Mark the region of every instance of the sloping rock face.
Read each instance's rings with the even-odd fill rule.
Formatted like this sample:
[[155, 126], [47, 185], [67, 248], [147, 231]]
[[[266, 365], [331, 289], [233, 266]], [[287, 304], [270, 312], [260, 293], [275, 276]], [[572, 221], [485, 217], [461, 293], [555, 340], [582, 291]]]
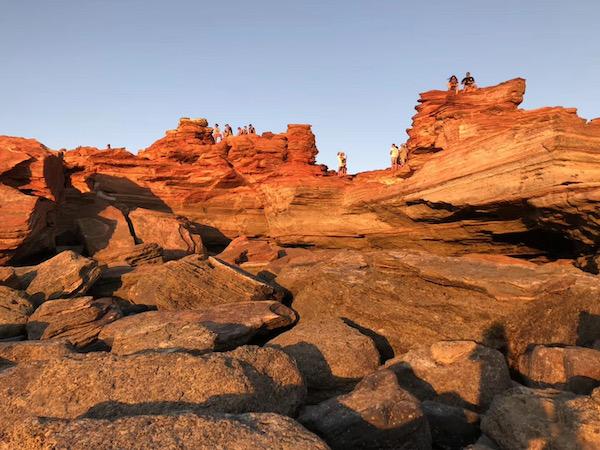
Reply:
[[54, 247], [53, 211], [57, 202], [62, 199], [64, 190], [64, 176], [62, 156], [49, 150], [36, 140], [4, 136], [0, 136], [0, 216], [2, 223], [0, 230], [0, 264], [4, 264], [13, 259], [19, 259]]
[[185, 121], [137, 157], [122, 150], [101, 151], [86, 147], [64, 154], [72, 186], [82, 192], [90, 191], [90, 179], [99, 180], [104, 189], [125, 205], [178, 213], [203, 226], [203, 237], [209, 245], [242, 235], [272, 239], [287, 245], [306, 244], [329, 247], [424, 247], [440, 253], [486, 252], [523, 255], [592, 254], [598, 249], [599, 222], [594, 212], [600, 200], [600, 122], [580, 119], [574, 109], [546, 108], [530, 111], [518, 109], [525, 90], [525, 81], [518, 78], [489, 88], [453, 95], [441, 90], [423, 93], [409, 135], [409, 164], [399, 172], [378, 171], [345, 178], [328, 176], [322, 167], [314, 165], [316, 149], [314, 136], [307, 125], [290, 125], [286, 133], [231, 137], [214, 145], [205, 121]]
[[25, 294], [5, 286], [0, 286], [0, 339], [23, 335], [28, 318], [34, 312], [34, 307]]
[[30, 419], [16, 425], [4, 436], [0, 445], [0, 449], [7, 450], [17, 448], [32, 450], [51, 448], [67, 448], [73, 450], [85, 450], [92, 449], [103, 450], [116, 449], [171, 448], [210, 450], [221, 448], [244, 450], [266, 449], [279, 450], [328, 450], [328, 446], [317, 437], [289, 418], [275, 414], [261, 413], [239, 415], [217, 414], [207, 414], [197, 415], [189, 414], [154, 416], [138, 416], [121, 418], [114, 420], [102, 420], [80, 419], [72, 421], [40, 419]]

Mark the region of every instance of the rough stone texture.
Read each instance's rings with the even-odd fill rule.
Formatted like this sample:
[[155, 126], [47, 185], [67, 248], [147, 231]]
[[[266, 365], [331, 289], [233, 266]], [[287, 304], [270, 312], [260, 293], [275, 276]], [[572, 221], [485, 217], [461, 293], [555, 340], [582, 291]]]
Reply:
[[428, 424], [417, 399], [405, 391], [399, 386], [395, 376], [391, 371], [381, 370], [363, 379], [351, 393], [330, 399], [317, 405], [304, 408], [298, 420], [309, 429], [322, 436], [333, 449], [374, 449], [380, 450], [387, 449], [422, 450], [431, 449], [431, 438]]
[[280, 415], [265, 413], [255, 413], [237, 415], [221, 414], [207, 414], [195, 415], [189, 414], [126, 417], [113, 420], [78, 419], [73, 421], [32, 418], [16, 424], [2, 438], [0, 449], [7, 450], [18, 448], [24, 450], [38, 450], [52, 448], [63, 448], [73, 450], [106, 450], [125, 449], [138, 450], [155, 448], [168, 449], [202, 449], [206, 450], [223, 449], [250, 450], [328, 450], [327, 445], [318, 438], [291, 419]]
[[488, 348], [471, 341], [442, 341], [432, 345], [427, 349], [413, 350], [386, 363], [387, 366], [397, 374], [401, 386], [422, 400], [431, 400], [480, 412], [487, 410], [495, 396], [510, 388], [511, 382], [507, 365], [502, 354], [497, 350]]
[[503, 450], [539, 449], [550, 448], [558, 450], [569, 449], [598, 450], [600, 440], [600, 404], [586, 396], [578, 396], [572, 393], [549, 390], [536, 390], [522, 387], [518, 387], [505, 392], [494, 399], [492, 406], [483, 418], [481, 425], [482, 431]]
[[232, 352], [195, 356], [184, 353], [148, 353], [129, 356], [116, 356], [109, 353], [91, 353], [44, 361], [28, 361], [0, 371], [0, 400], [5, 418], [26, 415], [72, 419], [84, 415], [97, 418], [113, 418], [126, 415], [161, 414], [184, 410], [233, 413], [256, 412], [274, 412], [286, 415], [292, 415], [304, 400], [306, 393], [301, 376], [293, 362], [286, 354], [278, 350], [253, 347], [241, 347]]
[[306, 381], [309, 392], [309, 402], [315, 403], [338, 394], [349, 391], [362, 378], [379, 368], [380, 356], [372, 339], [362, 334], [339, 319], [331, 319], [319, 321], [302, 321], [292, 329], [271, 340], [268, 345], [283, 350], [295, 360]]
[[114, 354], [131, 354], [145, 350], [190, 351], [196, 353], [227, 350], [246, 343], [255, 335], [293, 324], [296, 319], [295, 313], [280, 303], [273, 301], [257, 301], [220, 305], [200, 311], [150, 311], [123, 318], [105, 326], [99, 337], [104, 342], [111, 347]]
[[25, 334], [25, 326], [29, 316], [34, 312], [34, 307], [25, 294], [20, 291], [15, 290], [5, 286], [0, 286], [0, 338], [8, 338]]
[[[599, 291], [600, 279], [572, 268], [554, 264], [532, 265], [513, 258], [504, 258], [500, 261], [469, 257], [423, 257], [421, 264], [414, 257], [422, 252], [326, 250], [304, 250], [290, 249], [289, 255], [271, 263], [263, 269], [276, 275], [275, 281], [294, 295], [293, 306], [303, 320], [337, 317], [349, 320], [374, 339], [381, 353], [388, 359], [414, 348], [443, 340], [473, 340], [494, 348], [509, 349], [517, 356], [523, 353], [530, 343], [558, 343], [588, 345], [600, 337], [600, 327], [596, 318], [600, 315]], [[538, 287], [537, 298], [534, 290], [526, 287], [528, 283]], [[545, 286], [537, 280], [548, 280]], [[507, 295], [512, 290], [514, 297]]]
[[[114, 254], [104, 254], [101, 262], [110, 267], [128, 266], [135, 267], [147, 264], [161, 264], [164, 262], [163, 255], [163, 250], [157, 243], [152, 243], [148, 244], [139, 244]], [[104, 271], [101, 277], [103, 277], [105, 272]]]
[[49, 214], [55, 207], [54, 202], [63, 199], [64, 181], [62, 156], [50, 151], [36, 140], [4, 136], [0, 136], [0, 216], [2, 223], [0, 230], [0, 264], [4, 264], [13, 259], [23, 258], [53, 246], [54, 231]]
[[185, 309], [198, 309], [225, 303], [234, 303], [244, 301], [267, 300], [275, 298], [281, 298], [282, 294], [271, 286], [244, 272], [235, 266], [231, 266], [212, 257], [205, 259], [198, 255], [191, 255], [176, 261], [172, 261], [159, 266], [144, 266], [122, 276], [120, 280], [120, 286], [113, 294], [118, 297], [136, 304], [156, 305], [160, 309], [168, 310]]
[[64, 340], [53, 340], [49, 341], [32, 341], [6, 342], [0, 343], [0, 360], [4, 360], [14, 364], [22, 362], [63, 358], [74, 353], [73, 347]]
[[15, 272], [13, 268], [9, 267], [0, 267], [0, 286], [6, 286], [10, 288], [16, 289], [20, 289], [20, 284]]
[[101, 271], [96, 261], [86, 258], [71, 251], [65, 251], [52, 258], [37, 265], [18, 269], [18, 273], [21, 283], [33, 302], [38, 304], [48, 300], [75, 297], [84, 295], [91, 285], [100, 277]]
[[140, 243], [156, 243], [163, 249], [164, 255], [167, 259], [177, 258], [191, 254], [204, 254], [205, 250], [197, 227], [184, 217], [174, 215], [170, 213], [149, 210], [141, 208], [137, 208], [129, 212], [128, 217], [132, 225], [135, 235], [136, 240]]
[[83, 240], [87, 254], [91, 255], [97, 260], [104, 260], [111, 255], [117, 254], [126, 251], [135, 245], [135, 241], [129, 230], [129, 226], [125, 217], [121, 211], [113, 206], [107, 206], [94, 216], [77, 219], [78, 228]]
[[116, 302], [110, 298], [95, 299], [91, 296], [73, 299], [61, 299], [48, 301], [42, 304], [29, 318], [27, 325], [27, 334], [29, 339], [64, 339], [78, 348], [83, 348], [95, 342], [103, 326], [122, 317], [122, 312]]
[[252, 240], [245, 236], [242, 236], [235, 239], [228, 245], [226, 249], [216, 257], [231, 264], [237, 265], [249, 271], [256, 271], [263, 267], [270, 262], [285, 256], [285, 249], [272, 242], [259, 240]]
[[536, 346], [519, 358], [519, 373], [524, 377], [527, 385], [534, 387], [550, 387], [572, 391], [579, 394], [590, 394], [592, 390], [600, 384], [600, 350], [580, 347], [558, 347]]

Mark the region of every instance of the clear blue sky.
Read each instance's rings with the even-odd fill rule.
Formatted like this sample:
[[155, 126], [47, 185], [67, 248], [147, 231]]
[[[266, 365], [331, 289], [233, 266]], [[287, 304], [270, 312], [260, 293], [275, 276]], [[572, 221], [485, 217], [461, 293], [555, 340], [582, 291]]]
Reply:
[[207, 117], [211, 123], [254, 124], [258, 130], [284, 131], [287, 123], [312, 123], [320, 152], [319, 161], [334, 167], [337, 150], [348, 152], [350, 172], [386, 167], [390, 142], [404, 142], [419, 92], [443, 87], [447, 76], [471, 71], [481, 86], [520, 76], [528, 79], [527, 108], [551, 105], [578, 106], [581, 115], [589, 119], [600, 116], [600, 0], [425, 1], [281, 0], [260, 1], [94, 0], [0, 0], [0, 134], [34, 137], [54, 149], [79, 145], [124, 146], [133, 151], [146, 147], [176, 125], [180, 116]]

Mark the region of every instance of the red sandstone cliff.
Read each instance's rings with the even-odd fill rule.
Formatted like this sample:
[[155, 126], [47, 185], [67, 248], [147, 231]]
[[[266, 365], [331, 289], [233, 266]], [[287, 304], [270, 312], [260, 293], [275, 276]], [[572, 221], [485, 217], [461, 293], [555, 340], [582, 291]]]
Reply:
[[[388, 171], [371, 172], [344, 179], [327, 175], [325, 167], [315, 165], [316, 145], [309, 125], [290, 125], [286, 133], [231, 137], [216, 145], [205, 120], [182, 120], [177, 128], [136, 156], [121, 149], [105, 150], [82, 148], [65, 153], [64, 159], [70, 185], [54, 232], [72, 231], [83, 202], [89, 202], [93, 183], [98, 182], [101, 190], [129, 208], [139, 207], [174, 212], [202, 225], [206, 240], [242, 235], [271, 237], [282, 244], [333, 247], [424, 247], [443, 253], [460, 253], [477, 251], [532, 255], [558, 249], [587, 253], [596, 252], [600, 239], [597, 206], [600, 199], [600, 123], [579, 118], [574, 109], [546, 108], [530, 111], [518, 109], [525, 90], [525, 81], [517, 79], [469, 93], [451, 94], [442, 90], [422, 93], [409, 135], [410, 165], [395, 175]], [[0, 245], [5, 260], [20, 244]], [[5, 146], [1, 145], [4, 164], [11, 165]], [[27, 194], [43, 196], [42, 191], [32, 191]], [[20, 234], [36, 234], [26, 228]]]

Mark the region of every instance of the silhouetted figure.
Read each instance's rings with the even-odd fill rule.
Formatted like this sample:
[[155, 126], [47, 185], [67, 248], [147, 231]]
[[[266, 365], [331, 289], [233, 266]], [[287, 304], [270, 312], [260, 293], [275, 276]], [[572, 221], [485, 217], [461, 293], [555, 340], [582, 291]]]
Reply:
[[462, 79], [461, 84], [463, 86], [463, 90], [464, 92], [468, 92], [473, 90], [477, 88], [474, 77], [471, 76], [470, 72], [467, 72], [465, 76], [466, 77]]
[[111, 144], [107, 144], [107, 149], [111, 150], [109, 149], [111, 149]]
[[448, 91], [455, 93], [458, 91], [458, 84], [459, 86], [458, 78], [454, 75], [452, 75], [448, 80]]

